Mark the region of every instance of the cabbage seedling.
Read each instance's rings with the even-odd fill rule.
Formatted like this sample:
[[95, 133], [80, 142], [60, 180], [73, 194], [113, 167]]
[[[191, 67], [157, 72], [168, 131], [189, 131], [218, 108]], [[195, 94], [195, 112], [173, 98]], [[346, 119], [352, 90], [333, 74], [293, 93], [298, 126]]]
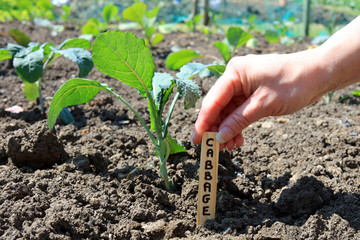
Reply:
[[147, 7], [145, 3], [141, 2], [138, 2], [123, 10], [122, 15], [123, 13], [123, 18], [138, 23], [141, 28], [145, 33], [146, 38], [145, 42], [147, 46], [154, 46], [163, 40], [164, 36], [163, 34], [159, 33], [155, 33], [157, 26], [156, 21], [158, 13], [160, 9], [160, 5], [151, 10], [147, 10]]
[[82, 28], [82, 33], [85, 34], [90, 34], [94, 37], [95, 37], [99, 34], [104, 31], [111, 21], [117, 20], [121, 17], [117, 17], [118, 11], [118, 7], [114, 5], [107, 5], [102, 9], [102, 14], [103, 22], [94, 17], [89, 19]]
[[231, 27], [227, 30], [226, 34], [226, 38], [222, 41], [218, 41], [214, 43], [214, 46], [218, 49], [222, 56], [225, 63], [228, 63], [231, 58], [234, 54], [237, 49], [243, 45], [247, 43], [247, 41], [254, 37], [249, 33], [243, 30], [239, 27]]
[[[95, 66], [102, 72], [138, 90], [142, 97], [147, 99], [151, 120], [151, 126], [147, 126], [144, 120], [140, 115], [126, 100], [105, 84], [92, 80], [78, 78], [70, 79], [58, 89], [52, 100], [48, 115], [48, 124], [50, 129], [53, 127], [62, 108], [69, 106], [86, 103], [93, 99], [101, 89], [108, 92], [114, 96], [127, 106], [135, 115], [149, 136], [154, 146], [156, 154], [159, 159], [159, 170], [161, 177], [164, 179], [167, 190], [171, 187], [167, 173], [166, 162], [170, 154], [184, 152], [185, 148], [169, 135], [168, 128], [171, 116], [176, 103], [180, 97], [184, 100], [184, 108], [188, 109], [195, 106], [195, 102], [200, 98], [200, 91], [198, 86], [194, 81], [190, 80], [194, 75], [207, 68], [220, 75], [223, 69], [222, 66], [214, 65], [208, 66], [197, 63], [193, 63], [185, 66], [176, 74], [176, 78], [167, 73], [155, 73], [155, 66], [150, 49], [146, 47], [144, 40], [138, 38], [133, 34], [128, 32], [124, 33], [117, 30], [100, 34], [95, 40], [92, 47], [93, 59]], [[170, 99], [172, 93], [176, 86], [177, 92], [173, 98], [170, 106], [165, 118], [162, 117], [165, 105]]]
[[90, 48], [91, 44], [88, 40], [76, 38], [74, 39], [68, 39], [56, 47], [51, 43], [45, 43], [41, 45], [33, 42], [28, 43], [26, 47], [8, 42], [7, 49], [0, 49], [0, 61], [7, 59], [13, 59], [13, 65], [15, 68], [17, 75], [25, 82], [24, 91], [26, 98], [32, 101], [39, 97], [41, 112], [44, 113], [44, 108], [43, 99], [41, 91], [42, 87], [41, 86], [44, 76], [47, 70], [53, 61], [62, 56], [63, 56], [76, 63], [79, 68], [79, 77], [85, 77], [90, 72], [93, 67], [93, 64], [90, 51], [85, 50]]

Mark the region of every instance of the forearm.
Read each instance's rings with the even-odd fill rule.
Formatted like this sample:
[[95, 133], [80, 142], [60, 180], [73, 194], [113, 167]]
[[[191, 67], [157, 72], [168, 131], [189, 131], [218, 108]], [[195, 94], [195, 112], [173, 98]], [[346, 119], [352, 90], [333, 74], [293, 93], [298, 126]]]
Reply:
[[360, 16], [336, 33], [327, 41], [323, 45], [319, 47], [319, 54], [322, 67], [328, 72], [329, 90], [331, 91], [343, 88], [360, 81]]

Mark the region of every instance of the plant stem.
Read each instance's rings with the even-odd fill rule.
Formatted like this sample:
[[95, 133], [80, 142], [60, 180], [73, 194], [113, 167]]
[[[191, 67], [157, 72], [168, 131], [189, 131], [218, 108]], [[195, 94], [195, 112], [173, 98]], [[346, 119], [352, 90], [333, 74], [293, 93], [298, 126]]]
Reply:
[[165, 137], [164, 135], [165, 138], [167, 134], [168, 125], [171, 118], [172, 113], [174, 109], [176, 103], [180, 96], [179, 92], [177, 92], [172, 102], [168, 111], [168, 112], [164, 125], [164, 133]]
[[39, 98], [41, 114], [45, 112], [44, 107], [44, 101], [43, 99], [41, 89], [42, 91], [42, 81], [45, 74], [50, 64], [49, 63], [53, 57], [54, 55], [55, 54], [51, 54], [47, 59], [44, 64], [42, 70], [42, 75], [38, 81], [39, 93]]
[[145, 129], [155, 147], [157, 146], [157, 143], [153, 135], [143, 119], [141, 117], [137, 111], [124, 99], [118, 94], [110, 89], [112, 88], [107, 87], [106, 90], [107, 91], [114, 95], [117, 98], [127, 106], [135, 115]]
[[41, 87], [42, 77], [38, 80], [39, 96], [39, 100], [41, 113], [44, 113], [44, 101], [42, 96]]

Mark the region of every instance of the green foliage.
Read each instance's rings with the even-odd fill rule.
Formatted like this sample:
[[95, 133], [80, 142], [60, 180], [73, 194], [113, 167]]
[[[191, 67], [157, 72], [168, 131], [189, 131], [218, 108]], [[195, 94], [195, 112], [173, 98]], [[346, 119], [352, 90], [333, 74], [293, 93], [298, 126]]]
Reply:
[[196, 27], [199, 23], [200, 21], [203, 17], [203, 15], [199, 14], [197, 15], [196, 15], [192, 18], [190, 18], [185, 22], [188, 27], [190, 31], [194, 32], [196, 31]]
[[296, 18], [292, 17], [287, 21], [283, 21], [279, 20], [274, 22], [273, 25], [273, 29], [270, 29], [265, 32], [265, 37], [269, 43], [275, 43], [279, 42], [284, 45], [287, 46], [292, 45], [295, 41], [292, 37], [288, 36], [290, 32], [290, 28], [294, 23], [295, 19]]
[[253, 38], [253, 36], [239, 27], [231, 27], [227, 30], [226, 34], [226, 38], [222, 41], [218, 41], [214, 43], [214, 46], [218, 49], [222, 56], [225, 63], [228, 63], [231, 58], [234, 54], [237, 49], [245, 44], [249, 40]]
[[[144, 40], [137, 38], [133, 33], [124, 33], [117, 31], [109, 31], [99, 35], [95, 40], [92, 47], [93, 59], [94, 63], [99, 70], [108, 75], [132, 87], [136, 88], [147, 101], [151, 118], [151, 126], [149, 128], [144, 120], [136, 110], [124, 99], [111, 88], [106, 85], [93, 80], [75, 78], [69, 80], [59, 88], [54, 96], [50, 106], [48, 117], [48, 124], [50, 129], [53, 127], [60, 112], [63, 108], [74, 105], [86, 103], [93, 99], [101, 89], [113, 95], [126, 105], [134, 114], [145, 129], [153, 144], [156, 154], [159, 158], [160, 170], [161, 177], [165, 180], [165, 184], [168, 189], [171, 186], [168, 179], [166, 166], [166, 162], [170, 154], [186, 151], [185, 148], [168, 134], [168, 128], [171, 116], [176, 103], [180, 97], [184, 99], [184, 108], [187, 109], [194, 106], [196, 101], [200, 98], [200, 90], [196, 83], [191, 80], [191, 78], [205, 68], [213, 69], [219, 75], [224, 68], [220, 66], [206, 66], [202, 64], [190, 64], [185, 66], [176, 74], [176, 78], [169, 74], [165, 73], [155, 73], [155, 65], [150, 50], [146, 46]], [[170, 101], [171, 95], [176, 87], [177, 92], [173, 98], [166, 117], [162, 118], [166, 103]]]
[[167, 58], [166, 59], [166, 65], [169, 69], [176, 70], [180, 69], [182, 66], [192, 61], [194, 58], [204, 57], [195, 51], [190, 49], [184, 49], [170, 54], [169, 54]]
[[51, 43], [45, 43], [41, 45], [33, 42], [28, 43], [27, 46], [23, 46], [16, 44], [8, 43], [7, 49], [0, 49], [0, 60], [13, 59], [13, 65], [17, 74], [25, 83], [24, 90], [25, 96], [32, 101], [39, 97], [42, 112], [44, 111], [43, 100], [41, 94], [41, 84], [46, 71], [52, 62], [60, 56], [64, 56], [78, 65], [79, 69], [79, 76], [82, 77], [86, 76], [92, 69], [93, 65], [90, 52], [85, 50], [90, 48], [91, 44], [88, 40], [82, 39], [67, 39], [57, 47]]
[[145, 42], [147, 46], [154, 46], [163, 40], [164, 36], [160, 33], [155, 33], [158, 27], [157, 21], [157, 16], [160, 9], [160, 5], [151, 10], [147, 10], [146, 4], [142, 2], [138, 2], [123, 10], [122, 14], [124, 19], [132, 21], [137, 23], [145, 33], [146, 38]]
[[115, 18], [118, 13], [118, 8], [114, 5], [108, 5], [104, 7], [102, 12], [102, 16], [105, 21], [106, 24], [109, 24], [114, 18], [115, 20]]
[[360, 97], [360, 90], [353, 90], [355, 91], [351, 94], [354, 96]]
[[70, 6], [64, 5], [62, 5], [62, 9], [63, 11], [60, 17], [65, 23], [69, 23], [70, 19], [71, 10], [72, 10]]
[[85, 34], [90, 34], [94, 36], [92, 37], [95, 37], [99, 34], [104, 31], [111, 21], [117, 20], [118, 8], [114, 5], [108, 5], [103, 8], [102, 12], [103, 22], [102, 22], [96, 18], [90, 18], [85, 24], [82, 28], [82, 33]]
[[37, 17], [41, 18], [45, 18], [50, 20], [54, 20], [55, 16], [53, 6], [50, 0], [0, 0], [0, 22], [4, 22], [8, 21], [17, 20], [21, 21], [26, 20], [32, 20]]
[[21, 31], [17, 29], [12, 29], [8, 31], [8, 33], [19, 45], [23, 46], [27, 46], [30, 41], [31, 41], [30, 37], [26, 35], [26, 34]]

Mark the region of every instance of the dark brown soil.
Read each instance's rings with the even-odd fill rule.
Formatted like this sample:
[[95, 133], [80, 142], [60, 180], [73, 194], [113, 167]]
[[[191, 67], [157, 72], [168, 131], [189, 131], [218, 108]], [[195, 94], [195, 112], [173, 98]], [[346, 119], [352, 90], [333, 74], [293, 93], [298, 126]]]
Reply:
[[[168, 164], [169, 176], [175, 187], [173, 191], [164, 190], [156, 169], [158, 162], [148, 137], [132, 113], [121, 103], [105, 93], [100, 93], [92, 102], [70, 108], [77, 122], [65, 126], [60, 120], [51, 133], [47, 130], [46, 116], [41, 114], [38, 105], [25, 99], [22, 89], [23, 83], [14, 71], [10, 59], [0, 63], [0, 239], [7, 239], [351, 239], [360, 239], [360, 179], [359, 175], [360, 145], [360, 113], [359, 98], [352, 96], [343, 101], [338, 100], [360, 88], [359, 84], [336, 92], [329, 105], [322, 100], [292, 115], [280, 117], [269, 117], [251, 125], [244, 133], [246, 141], [242, 148], [229, 152], [221, 152], [220, 159], [216, 219], [208, 222], [203, 227], [196, 227], [196, 216], [199, 155], [199, 147], [193, 148], [190, 144], [190, 136], [201, 102], [193, 109], [184, 112], [180, 104], [176, 107], [169, 132], [185, 145], [187, 152], [170, 157]], [[167, 71], [164, 62], [173, 45], [195, 49], [201, 53], [221, 57], [210, 41], [201, 34], [170, 33], [166, 36], [166, 40], [153, 50], [157, 71]], [[61, 57], [51, 67], [44, 78], [43, 91], [46, 98], [51, 97], [60, 85], [77, 74], [77, 67]], [[16, 27], [30, 35], [33, 41], [60, 43], [67, 38], [76, 37], [81, 33], [78, 28], [70, 28], [54, 37], [48, 29], [14, 22], [0, 25], [0, 33]], [[132, 104], [145, 119], [149, 119], [147, 104], [134, 90], [94, 69], [87, 78], [107, 83]], [[257, 49], [240, 48], [239, 55], [275, 52], [283, 53], [304, 50], [310, 45], [306, 42], [287, 47], [276, 44], [269, 45], [260, 37]], [[216, 79], [212, 78], [195, 78], [205, 95]], [[129, 181], [125, 176], [136, 167], [153, 164], [155, 169], [146, 169], [135, 172]], [[20, 105], [25, 111], [17, 114], [3, 110], [14, 105]], [[10, 37], [1, 36], [0, 48], [13, 41]], [[207, 64], [213, 59], [198, 59]]]

